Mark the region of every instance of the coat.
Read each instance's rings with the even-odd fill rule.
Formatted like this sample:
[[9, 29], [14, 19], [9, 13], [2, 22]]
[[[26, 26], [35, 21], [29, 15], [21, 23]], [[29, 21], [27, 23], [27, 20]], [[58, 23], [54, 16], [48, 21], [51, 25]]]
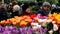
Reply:
[[0, 11], [0, 20], [6, 20], [8, 17], [6, 12], [2, 11]]
[[43, 9], [39, 9], [37, 12], [37, 14], [41, 14], [43, 16], [48, 16], [49, 12], [50, 11], [46, 11]]

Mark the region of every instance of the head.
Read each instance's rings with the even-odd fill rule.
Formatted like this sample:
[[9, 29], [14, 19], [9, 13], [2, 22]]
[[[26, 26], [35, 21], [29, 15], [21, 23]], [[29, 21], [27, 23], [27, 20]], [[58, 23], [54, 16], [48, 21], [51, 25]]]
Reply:
[[18, 5], [14, 5], [13, 8], [13, 12], [18, 11], [20, 11], [20, 6]]
[[51, 5], [50, 4], [49, 2], [44, 2], [42, 6], [43, 9], [45, 10], [49, 10]]
[[13, 6], [18, 4], [17, 3], [16, 1], [12, 1], [12, 4]]
[[52, 9], [57, 8], [55, 4], [52, 4]]
[[22, 12], [25, 13], [30, 13], [30, 9], [29, 5], [26, 5], [26, 4], [22, 6]]
[[3, 4], [1, 6], [1, 10], [6, 11], [7, 11], [7, 5]]

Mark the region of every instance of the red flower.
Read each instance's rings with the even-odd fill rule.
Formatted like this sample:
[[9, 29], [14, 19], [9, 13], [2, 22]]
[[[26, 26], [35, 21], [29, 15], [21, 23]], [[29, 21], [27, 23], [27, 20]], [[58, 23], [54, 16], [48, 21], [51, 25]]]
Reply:
[[36, 14], [32, 14], [30, 17], [33, 19], [35, 16], [36, 18]]

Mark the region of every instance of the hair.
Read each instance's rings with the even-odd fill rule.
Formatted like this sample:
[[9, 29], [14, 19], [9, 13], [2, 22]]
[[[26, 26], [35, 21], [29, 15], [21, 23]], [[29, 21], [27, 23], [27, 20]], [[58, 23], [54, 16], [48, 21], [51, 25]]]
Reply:
[[13, 6], [18, 4], [14, 1], [12, 3]]
[[28, 14], [26, 11], [27, 8], [29, 8], [29, 5], [25, 4], [22, 6], [22, 13], [24, 14]]

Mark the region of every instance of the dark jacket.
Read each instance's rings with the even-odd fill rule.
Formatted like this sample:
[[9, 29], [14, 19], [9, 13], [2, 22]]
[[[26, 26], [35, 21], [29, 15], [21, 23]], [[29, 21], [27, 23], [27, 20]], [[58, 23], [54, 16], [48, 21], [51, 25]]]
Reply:
[[17, 10], [16, 12], [12, 12], [12, 17], [17, 16], [19, 16], [19, 12]]
[[57, 8], [53, 8], [51, 12], [52, 15], [55, 11], [56, 12], [56, 14], [58, 9]]
[[8, 17], [6, 12], [0, 10], [0, 20], [6, 20]]
[[60, 13], [60, 8], [55, 8], [53, 9], [52, 9], [51, 13], [52, 15], [55, 11], [55, 13]]
[[46, 11], [43, 9], [39, 9], [37, 12], [37, 14], [41, 14], [43, 16], [48, 16], [49, 12], [50, 11]]

